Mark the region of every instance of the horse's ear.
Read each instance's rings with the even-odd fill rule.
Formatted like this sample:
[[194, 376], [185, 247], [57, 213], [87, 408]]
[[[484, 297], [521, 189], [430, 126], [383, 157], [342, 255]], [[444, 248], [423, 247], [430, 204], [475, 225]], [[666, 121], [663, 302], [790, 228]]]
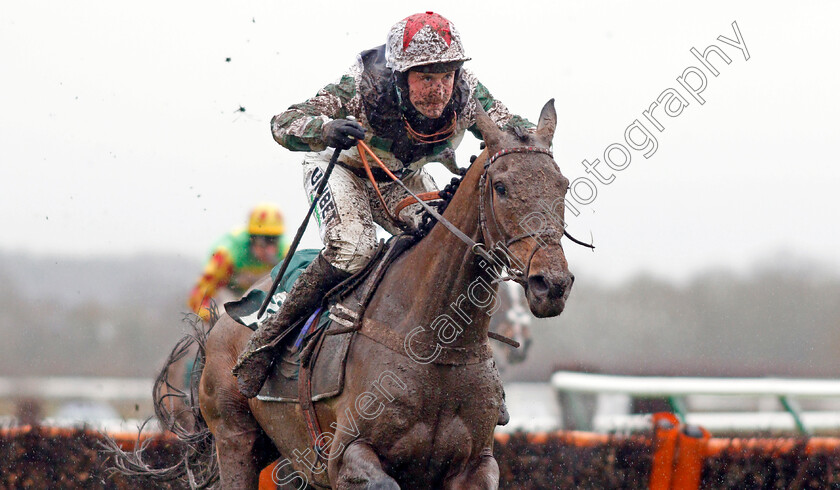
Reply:
[[552, 98], [542, 108], [536, 132], [538, 139], [547, 146], [550, 146], [554, 136], [556, 125], [557, 116], [554, 106], [554, 99]]
[[480, 132], [487, 146], [497, 149], [501, 148], [501, 140], [503, 133], [485, 111], [480, 103], [476, 98], [476, 125]]

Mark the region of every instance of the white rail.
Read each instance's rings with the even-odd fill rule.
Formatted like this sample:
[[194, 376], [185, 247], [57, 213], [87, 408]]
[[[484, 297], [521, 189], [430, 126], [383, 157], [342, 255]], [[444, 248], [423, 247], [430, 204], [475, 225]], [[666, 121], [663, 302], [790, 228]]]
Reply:
[[[687, 424], [700, 426], [708, 430], [713, 434], [754, 433], [793, 433], [798, 431], [797, 424], [789, 412], [715, 412], [713, 413], [688, 413], [683, 421]], [[592, 431], [604, 433], [619, 433], [643, 431], [651, 428], [651, 416], [638, 414], [628, 415], [596, 415], [592, 419]], [[809, 432], [815, 433], [836, 435], [840, 425], [840, 412], [800, 412], [801, 421]]]
[[551, 380], [553, 386], [558, 390], [583, 393], [609, 393], [624, 394], [640, 397], [660, 397], [698, 395], [769, 396], [785, 396], [805, 398], [840, 397], [840, 380], [769, 378], [705, 378], [683, 377], [652, 377], [605, 375], [563, 371], [553, 373]]
[[[649, 377], [593, 374], [563, 371], [552, 374], [551, 384], [565, 402], [563, 408], [568, 411], [574, 424], [580, 428], [611, 431], [620, 429], [622, 425], [630, 429], [639, 424], [639, 415], [587, 413], [577, 396], [582, 393], [643, 398], [666, 398], [675, 412], [688, 423], [695, 423], [711, 429], [739, 431], [784, 430], [793, 428], [802, 433], [809, 433], [814, 430], [840, 430], [840, 412], [834, 411], [820, 412], [804, 412], [799, 408], [798, 399], [810, 399], [840, 398], [840, 380], [817, 379], [762, 378]], [[714, 413], [688, 413], [685, 397], [699, 396], [724, 397], [771, 397], [777, 399], [784, 408], [785, 412]]]
[[83, 399], [109, 401], [138, 400], [150, 399], [152, 395], [153, 380], [145, 378], [127, 378], [103, 377], [99, 378], [83, 377], [28, 377], [16, 378], [2, 377], [0, 381], [0, 398], [26, 398], [51, 399]]

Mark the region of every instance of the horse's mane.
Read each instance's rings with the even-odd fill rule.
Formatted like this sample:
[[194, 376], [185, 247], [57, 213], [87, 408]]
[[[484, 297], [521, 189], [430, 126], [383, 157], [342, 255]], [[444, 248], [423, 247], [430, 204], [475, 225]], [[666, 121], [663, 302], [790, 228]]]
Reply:
[[[439, 191], [438, 190], [441, 200], [431, 201], [428, 203], [430, 206], [435, 207], [437, 212], [442, 215], [460, 186], [460, 184], [467, 172], [467, 168], [458, 168], [459, 176], [451, 179], [449, 184]], [[421, 219], [421, 223], [415, 234], [418, 238], [424, 237], [429, 233], [436, 222], [436, 220], [428, 211], [424, 211]], [[471, 159], [471, 163], [476, 159], [475, 155]]]

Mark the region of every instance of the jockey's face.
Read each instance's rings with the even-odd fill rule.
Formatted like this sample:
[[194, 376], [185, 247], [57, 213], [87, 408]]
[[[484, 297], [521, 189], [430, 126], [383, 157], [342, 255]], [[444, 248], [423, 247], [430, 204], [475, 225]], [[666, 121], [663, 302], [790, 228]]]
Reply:
[[256, 259], [265, 264], [273, 264], [277, 262], [278, 246], [278, 241], [277, 237], [270, 237], [256, 236], [251, 243], [251, 251]]
[[445, 107], [449, 101], [453, 91], [455, 71], [440, 73], [425, 73], [417, 71], [409, 71], [407, 79], [409, 90], [409, 100], [418, 112], [429, 119], [435, 119], [441, 116]]

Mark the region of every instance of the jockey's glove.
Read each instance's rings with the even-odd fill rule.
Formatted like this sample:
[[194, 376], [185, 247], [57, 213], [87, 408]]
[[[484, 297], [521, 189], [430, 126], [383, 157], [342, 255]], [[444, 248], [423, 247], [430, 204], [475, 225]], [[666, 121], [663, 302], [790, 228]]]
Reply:
[[346, 119], [337, 119], [328, 122], [322, 126], [322, 138], [327, 146], [344, 150], [348, 149], [357, 144], [357, 140], [363, 140], [365, 135], [365, 128], [357, 122]]

